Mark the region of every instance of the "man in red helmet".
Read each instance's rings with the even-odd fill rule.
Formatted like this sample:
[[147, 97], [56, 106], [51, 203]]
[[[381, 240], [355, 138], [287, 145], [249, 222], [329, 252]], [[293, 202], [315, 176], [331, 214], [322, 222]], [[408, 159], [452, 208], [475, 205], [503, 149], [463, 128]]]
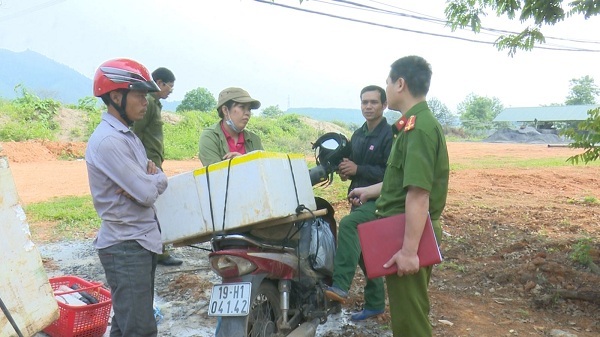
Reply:
[[140, 140], [129, 128], [134, 122], [143, 119], [148, 103], [146, 96], [149, 92], [156, 92], [160, 90], [144, 66], [130, 59], [114, 59], [103, 63], [97, 70], [94, 79], [94, 95], [101, 98], [107, 106], [107, 110], [102, 116], [102, 120], [89, 139], [85, 156], [91, 193], [95, 209], [101, 219], [101, 226], [93, 243], [98, 252], [111, 291], [114, 314], [111, 324], [110, 337], [133, 336], [144, 337], [157, 336], [157, 328], [153, 310], [154, 280], [158, 254], [162, 253], [162, 245], [160, 229], [153, 204], [161, 193], [167, 188], [167, 177], [147, 156], [143, 145]]

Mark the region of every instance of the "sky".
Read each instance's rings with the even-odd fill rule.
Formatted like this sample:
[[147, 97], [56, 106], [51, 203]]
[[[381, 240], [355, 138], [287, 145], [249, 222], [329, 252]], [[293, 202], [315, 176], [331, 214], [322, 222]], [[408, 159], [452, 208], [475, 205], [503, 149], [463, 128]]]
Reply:
[[[563, 103], [568, 95], [570, 80], [588, 75], [600, 83], [599, 52], [584, 52], [545, 50], [519, 51], [513, 57], [489, 44], [464, 41], [456, 38], [493, 42], [496, 37], [488, 34], [475, 34], [468, 30], [453, 32], [446, 26], [404, 16], [383, 14], [370, 10], [355, 10], [342, 3], [328, 0], [277, 0], [273, 3], [248, 0], [114, 0], [91, 1], [70, 0], [0, 0], [0, 48], [18, 52], [29, 49], [70, 67], [92, 79], [97, 66], [109, 59], [124, 56], [139, 61], [151, 71], [162, 66], [171, 69], [176, 75], [175, 89], [168, 101], [182, 100], [186, 92], [199, 87], [207, 88], [216, 98], [222, 89], [232, 86], [244, 88], [265, 107], [276, 105], [285, 110], [291, 107], [360, 108], [360, 90], [371, 83], [384, 87], [391, 63], [402, 56], [417, 55], [424, 57], [432, 66], [433, 76], [428, 98], [436, 97], [453, 112], [469, 94], [498, 98], [505, 107], [521, 107]], [[577, 17], [543, 29], [544, 35], [567, 40], [548, 40], [547, 46], [586, 48], [600, 51], [600, 17], [587, 20]], [[445, 0], [354, 0], [362, 4], [421, 17], [444, 19]], [[490, 15], [482, 21], [485, 27], [519, 32], [527, 24]], [[304, 12], [317, 11], [398, 28], [394, 29]], [[576, 43], [568, 40], [584, 40], [596, 43]], [[286, 8], [277, 5], [291, 6], [305, 11]], [[407, 30], [430, 33], [421, 34]]]

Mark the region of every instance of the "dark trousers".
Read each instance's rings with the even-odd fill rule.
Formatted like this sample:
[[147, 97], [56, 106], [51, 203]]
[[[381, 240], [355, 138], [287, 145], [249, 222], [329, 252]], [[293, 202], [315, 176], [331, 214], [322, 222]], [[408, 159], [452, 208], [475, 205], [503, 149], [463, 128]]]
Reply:
[[97, 252], [105, 272], [106, 278], [111, 290], [112, 303], [114, 314], [111, 323], [110, 337], [157, 337], [157, 325], [154, 317], [153, 304], [155, 274], [157, 262], [157, 254], [144, 249], [137, 241], [126, 241], [107, 248], [101, 249]]

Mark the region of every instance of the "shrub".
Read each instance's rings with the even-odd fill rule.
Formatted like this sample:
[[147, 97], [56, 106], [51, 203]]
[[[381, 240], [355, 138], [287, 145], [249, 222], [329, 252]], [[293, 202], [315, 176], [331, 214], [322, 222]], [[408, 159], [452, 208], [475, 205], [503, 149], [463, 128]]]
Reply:
[[0, 117], [3, 121], [0, 125], [0, 140], [7, 141], [22, 141], [32, 139], [45, 139], [54, 140], [58, 131], [58, 124], [54, 121], [54, 117], [57, 113], [61, 104], [51, 99], [41, 99], [31, 93], [19, 84], [15, 89], [15, 91], [21, 90], [21, 97], [9, 102], [3, 101], [1, 106], [2, 112]]
[[183, 118], [178, 124], [164, 124], [164, 139], [165, 155], [166, 159], [178, 160], [194, 158], [197, 158], [198, 152], [199, 136], [203, 129], [217, 122], [219, 118], [216, 113], [211, 112], [187, 111], [182, 113]]

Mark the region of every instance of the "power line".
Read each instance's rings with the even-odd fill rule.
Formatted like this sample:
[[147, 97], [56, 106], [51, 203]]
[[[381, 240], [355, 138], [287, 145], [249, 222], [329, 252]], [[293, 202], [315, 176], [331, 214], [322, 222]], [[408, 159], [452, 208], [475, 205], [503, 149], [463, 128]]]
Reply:
[[[0, 16], [0, 22], [2, 21], [6, 21], [37, 11], [50, 7], [62, 2], [67, 1], [65, 0], [51, 0], [44, 3], [42, 3], [23, 9], [11, 14], [3, 16]], [[1, 2], [0, 2], [1, 5], [3, 3]]]
[[[351, 9], [378, 13], [404, 17], [414, 19], [444, 26], [447, 26], [448, 21], [437, 18], [412, 11], [408, 11], [413, 13], [420, 14], [420, 16], [406, 14], [369, 6], [348, 1], [341, 1], [331, 0], [331, 2], [323, 0], [312, 0], [312, 1], [334, 6], [339, 6]], [[501, 36], [496, 33], [492, 34], [483, 32], [482, 35], [491, 35], [497, 37]], [[405, 10], [394, 6], [388, 5], [389, 6], [403, 10], [407, 11]], [[467, 31], [467, 29], [461, 28], [459, 29]]]
[[376, 3], [382, 5], [391, 7], [397, 9], [407, 12], [417, 14], [421, 16], [427, 17], [432, 19], [436, 19], [442, 21], [446, 21], [444, 20], [440, 20], [440, 19], [433, 16], [410, 10], [398, 7], [393, 5], [378, 1], [374, 0], [368, 0], [368, 1]]
[[[359, 23], [391, 29], [403, 31], [411, 33], [440, 37], [458, 40], [475, 43], [491, 45], [495, 45], [495, 42], [486, 41], [467, 38], [443, 34], [428, 32], [382, 24], [351, 18], [333, 14], [312, 10], [291, 6], [265, 0], [253, 0], [260, 3], [261, 3], [285, 8], [302, 12], [324, 16]], [[552, 47], [536, 45], [532, 48], [548, 50], [565, 51], [590, 52], [600, 52], [600, 50], [598, 50], [570, 47]]]
[[[419, 15], [408, 15], [392, 11], [388, 11], [382, 10], [389, 14], [405, 16], [421, 20], [440, 23], [440, 24], [447, 25], [450, 23], [447, 20], [438, 18], [428, 15], [417, 12], [404, 9], [396, 6], [373, 0], [367, 0], [381, 5], [392, 7], [399, 10], [417, 14]], [[563, 41], [581, 43], [600, 44], [600, 41], [583, 40], [577, 39], [548, 36], [543, 36], [547, 39], [559, 40]], [[496, 33], [517, 35], [521, 32], [517, 32], [486, 27], [482, 26], [480, 30]], [[367, 6], [359, 3], [355, 3], [350, 1], [344, 0], [330, 0], [334, 2], [352, 4], [354, 4], [359, 7], [359, 11], [362, 7], [367, 8], [374, 8], [376, 7]], [[461, 28], [461, 29], [469, 31], [468, 29]]]
[[[352, 6], [357, 8], [355, 9], [365, 9], [378, 11], [383, 13], [401, 16], [406, 17], [413, 18], [425, 21], [435, 22], [445, 24], [447, 23], [447, 21], [431, 16], [424, 16], [423, 14], [411, 11], [408, 11], [404, 9], [390, 5], [387, 6], [413, 13], [420, 15], [414, 15], [392, 11], [370, 6], [355, 2], [346, 0], [330, 0], [331, 2], [336, 3], [343, 3]], [[325, 2], [324, 0], [320, 2]], [[381, 4], [383, 3], [377, 2]]]
[[254, 1], [265, 4], [272, 5], [303, 12], [324, 16], [355, 22], [360, 23], [392, 29], [433, 36], [444, 37], [472, 42], [486, 44], [493, 44], [493, 42], [484, 41], [458, 37], [441, 34], [425, 32], [421, 31], [398, 27], [360, 20], [341, 16], [317, 11], [300, 8], [286, 5], [269, 1], [263, 0], [254, 0]]

